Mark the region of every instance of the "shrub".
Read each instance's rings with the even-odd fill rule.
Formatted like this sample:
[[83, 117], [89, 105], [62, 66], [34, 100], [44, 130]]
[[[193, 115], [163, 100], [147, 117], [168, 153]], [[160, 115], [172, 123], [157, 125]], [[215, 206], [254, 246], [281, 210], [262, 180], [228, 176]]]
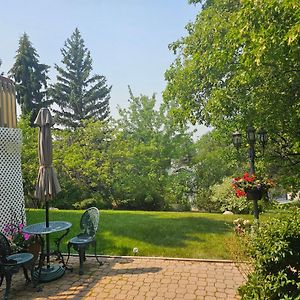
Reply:
[[254, 261], [253, 267], [254, 271], [248, 275], [248, 280], [244, 286], [240, 287], [239, 292], [243, 299], [268, 299], [272, 300], [279, 299], [300, 299], [300, 217], [299, 213], [287, 214], [277, 218], [271, 219], [264, 223], [263, 222], [253, 235], [248, 246], [249, 252]]
[[199, 188], [196, 192], [192, 202], [193, 206], [197, 208], [199, 211], [206, 212], [220, 212], [220, 207], [221, 207], [220, 203], [212, 201], [211, 196], [212, 198], [212, 192], [210, 188]]
[[227, 210], [231, 211], [235, 213], [249, 213], [252, 207], [252, 201], [247, 200], [245, 197], [239, 198], [237, 198], [233, 189], [232, 188], [230, 182], [231, 184], [232, 178], [230, 177], [226, 177], [221, 184], [216, 184], [211, 188], [212, 192], [211, 200], [215, 203], [218, 203], [219, 207], [220, 210], [223, 211]]
[[93, 197], [82, 200], [75, 203], [73, 205], [74, 208], [80, 210], [84, 210], [90, 207], [96, 207], [99, 209], [108, 209], [112, 208], [112, 206], [110, 200], [110, 199], [105, 200], [100, 194], [95, 194]]
[[300, 201], [298, 200], [294, 201], [292, 201], [288, 203], [282, 204], [274, 202], [273, 209], [278, 212], [285, 211], [299, 211], [300, 207]]

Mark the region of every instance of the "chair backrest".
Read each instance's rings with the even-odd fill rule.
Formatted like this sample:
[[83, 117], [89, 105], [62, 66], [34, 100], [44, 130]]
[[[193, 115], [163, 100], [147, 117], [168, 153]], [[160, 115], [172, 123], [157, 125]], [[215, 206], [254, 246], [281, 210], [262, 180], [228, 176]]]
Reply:
[[80, 224], [80, 228], [83, 230], [84, 234], [86, 234], [92, 237], [94, 237], [96, 234], [98, 229], [99, 219], [99, 210], [95, 207], [91, 207], [84, 212], [81, 218]]
[[0, 232], [0, 258], [1, 262], [5, 262], [6, 261], [6, 257], [12, 253], [12, 251], [9, 242], [4, 234]]

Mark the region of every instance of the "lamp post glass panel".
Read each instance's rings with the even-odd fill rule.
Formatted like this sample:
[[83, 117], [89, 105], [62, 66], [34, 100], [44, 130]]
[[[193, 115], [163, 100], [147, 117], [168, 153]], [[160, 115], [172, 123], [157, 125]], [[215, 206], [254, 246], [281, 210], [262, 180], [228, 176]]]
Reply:
[[233, 133], [232, 136], [232, 141], [238, 151], [240, 149], [242, 142], [242, 136], [240, 132], [238, 131], [237, 131]]
[[247, 140], [249, 144], [249, 151], [250, 169], [250, 175], [254, 175], [255, 173], [255, 143], [256, 139], [255, 134], [255, 129], [251, 126], [250, 125], [247, 129]]
[[267, 134], [265, 130], [264, 129], [260, 129], [258, 133], [257, 132], [257, 136], [258, 140], [262, 147], [262, 151], [264, 155], [264, 151], [267, 141]]
[[[256, 137], [256, 132], [254, 128], [252, 126], [248, 126], [246, 133], [247, 135], [247, 141], [249, 145], [249, 156], [250, 168], [249, 172], [251, 176], [255, 174], [255, 145], [256, 139], [258, 140], [262, 147], [264, 153], [265, 144], [266, 146], [267, 138], [266, 131], [262, 129], [258, 132]], [[232, 134], [232, 140], [234, 145], [239, 152], [242, 142], [242, 137], [241, 132], [237, 131]], [[254, 212], [254, 218], [258, 220], [259, 218], [258, 205], [257, 200], [253, 200]]]

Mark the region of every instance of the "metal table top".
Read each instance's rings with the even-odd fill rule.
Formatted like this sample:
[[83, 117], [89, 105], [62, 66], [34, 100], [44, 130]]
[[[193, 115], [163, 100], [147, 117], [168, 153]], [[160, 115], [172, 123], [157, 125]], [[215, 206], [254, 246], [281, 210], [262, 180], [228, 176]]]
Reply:
[[50, 221], [49, 223], [49, 227], [46, 227], [46, 222], [38, 223], [26, 226], [21, 230], [25, 233], [41, 235], [44, 234], [48, 234], [65, 230], [69, 229], [72, 225], [72, 223], [64, 221]]

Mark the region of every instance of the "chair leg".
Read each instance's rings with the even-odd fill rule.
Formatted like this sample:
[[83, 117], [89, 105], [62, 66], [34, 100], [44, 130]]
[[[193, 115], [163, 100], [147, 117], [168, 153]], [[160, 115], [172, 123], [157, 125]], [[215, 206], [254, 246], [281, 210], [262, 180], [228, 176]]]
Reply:
[[6, 284], [6, 288], [4, 296], [4, 300], [8, 300], [9, 298], [9, 293], [11, 285], [11, 282], [12, 274], [8, 273], [5, 274]]
[[67, 266], [69, 259], [70, 255], [70, 251], [71, 247], [72, 246], [70, 242], [69, 242], [67, 246], [68, 251], [68, 255], [65, 265]]
[[83, 275], [84, 273], [83, 269], [83, 265], [85, 254], [85, 249], [84, 247], [80, 247], [79, 245], [78, 249], [79, 257], [80, 264], [79, 275]]
[[93, 242], [94, 246], [94, 252], [96, 259], [100, 266], [103, 265], [103, 262], [99, 260], [98, 255], [97, 257], [96, 244], [96, 240]]

